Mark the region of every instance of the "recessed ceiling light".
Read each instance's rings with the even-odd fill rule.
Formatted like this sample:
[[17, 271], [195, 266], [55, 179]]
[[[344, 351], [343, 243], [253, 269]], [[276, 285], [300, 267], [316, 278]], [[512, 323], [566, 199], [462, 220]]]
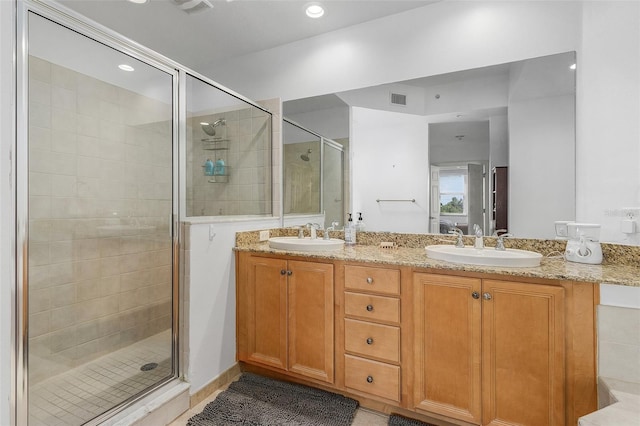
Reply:
[[121, 64], [117, 67], [120, 69], [124, 71], [126, 71], [130, 72], [134, 71], [134, 68], [132, 66], [125, 64]]
[[137, 4], [143, 4], [147, 2], [149, 0], [127, 0], [130, 2]]
[[572, 70], [575, 70], [577, 67], [578, 66], [574, 63], [575, 64], [570, 65], [570, 67], [568, 67]]
[[318, 3], [312, 3], [307, 5], [306, 10], [306, 15], [311, 18], [319, 18], [323, 16], [325, 12], [323, 7]]

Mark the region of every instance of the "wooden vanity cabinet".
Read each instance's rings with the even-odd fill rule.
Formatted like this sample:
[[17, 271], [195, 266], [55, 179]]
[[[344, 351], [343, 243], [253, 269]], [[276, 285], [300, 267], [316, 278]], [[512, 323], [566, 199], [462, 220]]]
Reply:
[[415, 273], [413, 278], [415, 347], [414, 401], [416, 410], [437, 413], [475, 424], [490, 425], [528, 425], [532, 426], [565, 425], [565, 412], [569, 419], [573, 414], [564, 408], [567, 395], [565, 315], [566, 306], [565, 287], [558, 285], [547, 285], [524, 282], [452, 276], [426, 273]]
[[237, 251], [237, 358], [255, 371], [268, 370], [272, 374], [341, 392], [358, 399], [363, 406], [390, 413], [398, 409], [456, 423], [472, 425], [570, 426], [577, 424], [578, 418], [597, 409], [596, 393], [595, 308], [598, 302], [597, 284], [491, 274], [338, 261]]
[[239, 253], [237, 274], [237, 332], [238, 360], [287, 372], [328, 383], [334, 383], [334, 300], [333, 267], [331, 263], [312, 262], [254, 255], [250, 253]]
[[401, 401], [401, 331], [400, 327], [401, 317], [400, 304], [401, 275], [399, 269], [354, 265], [344, 265], [344, 317], [340, 319], [343, 323], [344, 373], [344, 385], [346, 389], [363, 393], [370, 397], [393, 401], [398, 405]]

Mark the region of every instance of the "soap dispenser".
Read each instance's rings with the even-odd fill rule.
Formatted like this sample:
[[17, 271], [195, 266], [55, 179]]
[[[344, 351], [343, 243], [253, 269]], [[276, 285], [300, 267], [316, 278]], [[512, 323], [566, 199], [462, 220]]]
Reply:
[[357, 222], [356, 227], [357, 232], [362, 232], [365, 230], [365, 226], [361, 212], [358, 212], [359, 217], [358, 218]]
[[356, 229], [355, 225], [353, 221], [352, 214], [348, 212], [348, 219], [347, 224], [344, 229], [345, 241], [345, 245], [355, 245], [356, 243]]

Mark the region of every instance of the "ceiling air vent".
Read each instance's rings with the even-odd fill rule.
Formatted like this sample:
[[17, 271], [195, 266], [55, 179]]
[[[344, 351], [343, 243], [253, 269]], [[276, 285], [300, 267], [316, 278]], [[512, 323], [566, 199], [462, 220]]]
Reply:
[[213, 8], [213, 5], [207, 0], [171, 0], [171, 2], [175, 4], [178, 8], [185, 12], [189, 14], [201, 12]]
[[396, 93], [392, 93], [390, 94], [391, 104], [396, 105], [406, 106], [407, 104], [407, 96], [403, 94]]

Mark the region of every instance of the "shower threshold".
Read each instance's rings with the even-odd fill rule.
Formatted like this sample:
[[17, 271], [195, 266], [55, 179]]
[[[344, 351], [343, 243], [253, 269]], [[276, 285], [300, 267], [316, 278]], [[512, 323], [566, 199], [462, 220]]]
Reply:
[[[172, 370], [170, 352], [167, 348], [167, 342], [171, 342], [171, 330], [167, 330], [94, 360], [32, 386], [29, 397], [29, 426], [80, 426], [171, 375]], [[148, 364], [157, 363], [155, 368], [149, 369]]]

